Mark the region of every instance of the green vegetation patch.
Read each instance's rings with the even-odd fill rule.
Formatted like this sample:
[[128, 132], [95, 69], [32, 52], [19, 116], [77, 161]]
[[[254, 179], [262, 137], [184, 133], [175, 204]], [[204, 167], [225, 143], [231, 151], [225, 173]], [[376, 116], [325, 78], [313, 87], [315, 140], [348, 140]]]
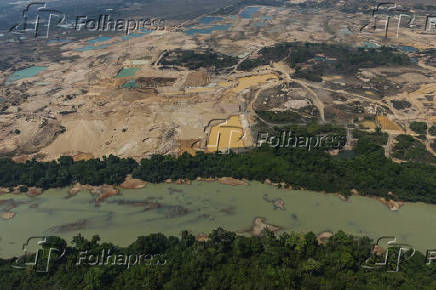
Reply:
[[434, 152], [435, 151], [436, 153], [436, 141], [433, 141], [430, 145]]
[[161, 60], [161, 64], [166, 65], [173, 65], [186, 67], [192, 70], [198, 69], [202, 67], [209, 68], [214, 66], [216, 70], [232, 67], [238, 63], [238, 58], [231, 56], [214, 52], [211, 50], [200, 51], [188, 50], [184, 50], [178, 49], [169, 53]]
[[375, 48], [355, 48], [350, 46], [339, 44], [313, 43], [289, 42], [277, 44], [271, 47], [266, 47], [260, 50], [258, 59], [248, 59], [241, 63], [238, 68], [245, 71], [251, 70], [259, 66], [268, 64], [272, 61], [275, 62], [283, 60], [292, 68], [296, 68], [295, 76], [317, 82], [322, 81], [321, 76], [329, 74], [353, 75], [359, 68], [368, 68], [391, 65], [404, 65], [409, 64], [409, 57], [405, 54], [399, 53], [395, 49], [387, 47]]
[[420, 141], [409, 135], [402, 134], [396, 138], [398, 142], [393, 149], [393, 157], [403, 160], [409, 161], [420, 162], [436, 162], [436, 158], [431, 153], [427, 151], [426, 146]]
[[[100, 242], [100, 236], [94, 236], [88, 240], [79, 235], [73, 238], [73, 244], [69, 247], [64, 239], [53, 237], [49, 238], [40, 252], [47, 255], [49, 248], [66, 249], [64, 257], [59, 258], [59, 253], [54, 252], [48, 273], [39, 273], [32, 269], [22, 270], [12, 268], [17, 259], [5, 260], [0, 259], [0, 288], [5, 289], [187, 289], [368, 289], [369, 284], [371, 289], [436, 289], [436, 264], [432, 260], [428, 266], [424, 254], [417, 252], [408, 259], [402, 259], [398, 273], [395, 268], [400, 246], [389, 248], [388, 266], [370, 270], [361, 266], [374, 266], [376, 262], [382, 262], [384, 256], [377, 258], [375, 254], [370, 254], [373, 241], [367, 237], [354, 237], [340, 231], [325, 240], [325, 244], [320, 244], [314, 233], [286, 233], [276, 236], [270, 231], [259, 237], [246, 237], [219, 228], [208, 235], [208, 241], [200, 242], [192, 235], [185, 231], [178, 237], [155, 234], [138, 237], [136, 241], [127, 247], [122, 247], [106, 242]], [[89, 265], [106, 257], [110, 257], [97, 265]], [[34, 253], [29, 259], [35, 260]], [[400, 257], [407, 257], [405, 253]]]
[[295, 72], [294, 76], [297, 78], [301, 78], [306, 79], [313, 82], [322, 82], [323, 70], [321, 69], [312, 68], [308, 69], [301, 69], [300, 65], [295, 68]]
[[398, 110], [403, 110], [411, 107], [412, 106], [411, 103], [405, 100], [392, 100], [393, 107]]
[[419, 122], [413, 121], [415, 122], [411, 122], [410, 126], [411, 130], [412, 130], [418, 134], [421, 134], [426, 135], [427, 133], [427, 124], [424, 122]]
[[429, 128], [429, 134], [433, 136], [436, 136], [436, 125], [433, 125], [433, 126]]
[[379, 146], [383, 146], [387, 144], [388, 137], [388, 133], [384, 133], [378, 128], [377, 127], [376, 132], [367, 132], [356, 129], [353, 132], [353, 137], [360, 140], [364, 140], [367, 143], [372, 143]]
[[296, 112], [292, 111], [256, 111], [259, 117], [268, 122], [277, 124], [288, 123], [298, 123], [303, 122], [308, 119], [306, 119]]

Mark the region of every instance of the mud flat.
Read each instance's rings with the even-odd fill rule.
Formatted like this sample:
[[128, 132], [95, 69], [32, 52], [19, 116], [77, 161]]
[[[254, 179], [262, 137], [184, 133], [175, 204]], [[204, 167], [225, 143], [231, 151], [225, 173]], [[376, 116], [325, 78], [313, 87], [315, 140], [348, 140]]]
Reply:
[[120, 186], [120, 188], [125, 189], [137, 189], [144, 188], [147, 184], [148, 183], [144, 181], [139, 179], [135, 179], [133, 178], [129, 175], [130, 176], [127, 176], [125, 180]]
[[0, 188], [0, 195], [2, 194], [6, 194], [11, 192], [10, 191], [9, 188], [1, 187]]
[[261, 217], [258, 217], [254, 219], [253, 224], [249, 232], [251, 235], [256, 236], [260, 236], [264, 230], [268, 230], [274, 232], [279, 231], [281, 228], [278, 226], [273, 225], [269, 224], [266, 223], [266, 219]]
[[33, 196], [41, 195], [43, 193], [43, 189], [41, 188], [34, 187], [30, 187], [27, 192], [26, 194]]
[[328, 231], [326, 231], [321, 233], [317, 236], [318, 245], [319, 244], [326, 244], [328, 239], [333, 236], [333, 233]]
[[[0, 189], [0, 195], [3, 194], [9, 194], [7, 193], [17, 194], [24, 193], [20, 191], [20, 186], [16, 186], [11, 189], [2, 187]], [[43, 189], [41, 188], [33, 187], [29, 187], [25, 193], [30, 196], [35, 196], [40, 195], [43, 193]]]
[[285, 202], [281, 199], [270, 199], [268, 196], [268, 194], [264, 194], [263, 197], [263, 199], [267, 202], [271, 203], [275, 209], [278, 209], [285, 210]]
[[13, 218], [15, 215], [15, 213], [11, 212], [6, 212], [1, 214], [1, 218], [5, 220], [9, 220]]
[[394, 122], [387, 117], [385, 116], [377, 116], [377, 120], [376, 118], [377, 123], [382, 129], [382, 130], [398, 132], [403, 132], [404, 130]]
[[218, 183], [222, 184], [235, 186], [240, 185], [249, 185], [245, 181], [237, 179], [236, 179], [229, 177], [223, 177], [218, 179], [217, 178]]
[[211, 183], [212, 182], [216, 182], [221, 184], [234, 186], [243, 185], [248, 185], [248, 182], [245, 180], [235, 179], [230, 177], [214, 178], [203, 178], [199, 177], [195, 180], [198, 182], [207, 182]]
[[398, 211], [403, 205], [404, 207], [404, 202], [400, 201], [396, 201], [392, 200], [393, 199], [388, 200], [382, 197], [381, 198], [377, 198], [377, 200], [378, 200], [387, 206], [390, 210], [394, 211]]
[[239, 78], [237, 87], [232, 89], [232, 92], [237, 93], [239, 93], [248, 88], [259, 85], [260, 84], [271, 80], [275, 80], [278, 79], [276, 75], [272, 74], [267, 74], [263, 75], [257, 75]]
[[105, 200], [107, 198], [116, 195], [120, 194], [120, 190], [111, 185], [102, 185], [98, 186], [86, 185], [82, 185], [78, 183], [77, 183], [70, 188], [69, 192], [68, 192], [70, 197], [76, 195], [81, 191], [89, 191], [92, 195], [97, 195], [96, 202], [101, 202]]

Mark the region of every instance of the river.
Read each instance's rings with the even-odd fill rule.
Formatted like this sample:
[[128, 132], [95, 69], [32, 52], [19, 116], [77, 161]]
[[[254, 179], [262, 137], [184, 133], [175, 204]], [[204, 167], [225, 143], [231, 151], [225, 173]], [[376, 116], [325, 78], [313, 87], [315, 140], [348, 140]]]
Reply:
[[[96, 197], [85, 191], [79, 192], [76, 196], [68, 197], [68, 188], [47, 190], [41, 196], [31, 197], [23, 194], [17, 195], [5, 194], [0, 196], [0, 212], [13, 205], [11, 212], [15, 213], [15, 217], [9, 220], [0, 219], [0, 257], [6, 258], [21, 254], [21, 246], [30, 236], [58, 235], [70, 242], [72, 237], [79, 233], [89, 238], [96, 233], [105, 241], [125, 246], [135, 241], [137, 236], [160, 232], [169, 235], [179, 235], [182, 230], [189, 230], [194, 234], [207, 233], [219, 227], [247, 235], [256, 217], [265, 218], [266, 223], [281, 227], [283, 231], [312, 231], [317, 234], [324, 231], [335, 232], [339, 230], [358, 236], [366, 235], [375, 239], [382, 236], [391, 235], [396, 236], [399, 241], [407, 243], [422, 251], [436, 247], [436, 232], [433, 227], [436, 220], [436, 206], [419, 203], [407, 203], [397, 212], [390, 211], [384, 204], [372, 198], [353, 196], [350, 202], [341, 201], [336, 195], [309, 191], [283, 190], [253, 181], [247, 186], [234, 186], [204, 182], [195, 182], [191, 185], [151, 184], [142, 189], [130, 190], [122, 190], [120, 195], [111, 197], [99, 204], [95, 204]], [[284, 209], [274, 207], [273, 201], [279, 199], [284, 201]]]

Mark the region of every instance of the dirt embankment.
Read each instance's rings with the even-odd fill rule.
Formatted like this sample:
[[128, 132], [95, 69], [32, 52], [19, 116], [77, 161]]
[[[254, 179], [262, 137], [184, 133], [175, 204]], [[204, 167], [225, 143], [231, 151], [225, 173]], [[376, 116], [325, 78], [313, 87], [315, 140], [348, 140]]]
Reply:
[[0, 187], [0, 195], [2, 194], [6, 194], [11, 192], [10, 191], [9, 189], [4, 187]]
[[[402, 201], [395, 201], [392, 199], [387, 199], [383, 197], [372, 196], [368, 196], [374, 198], [379, 201], [386, 205], [390, 210], [394, 211], [398, 211], [405, 203]], [[356, 189], [352, 189], [351, 191], [352, 195], [357, 196], [360, 194]], [[391, 196], [393, 195], [395, 195], [391, 192], [386, 193]], [[349, 200], [348, 197], [347, 200]]]
[[398, 211], [404, 204], [405, 203], [401, 201], [397, 201], [391, 200], [393, 199], [388, 200], [382, 197], [378, 197], [377, 200], [378, 200], [387, 206], [390, 210], [394, 211]]
[[229, 177], [221, 177], [223, 178], [218, 178], [217, 181], [222, 184], [235, 186], [240, 185], [248, 185], [248, 183], [243, 180], [236, 179]]
[[[86, 190], [92, 194], [97, 195], [96, 202], [103, 202], [106, 198], [120, 194], [120, 189], [140, 189], [145, 187], [148, 183], [148, 182], [139, 179], [135, 179], [130, 175], [128, 175], [123, 183], [118, 186], [110, 185], [99, 185], [101, 186], [83, 185], [78, 183], [72, 186], [69, 191], [69, 196], [75, 196], [79, 191]], [[217, 182], [221, 184], [236, 186], [243, 185], [248, 185], [248, 181], [244, 179], [235, 179], [230, 177], [214, 178], [204, 178], [198, 177], [195, 181], [210, 182]], [[405, 203], [401, 201], [395, 201], [392, 199], [385, 199], [387, 198], [373, 196], [372, 198], [374, 198], [386, 205], [390, 210], [395, 211], [399, 210]], [[168, 179], [163, 182], [168, 184], [187, 185], [191, 185], [192, 181], [188, 179], [178, 179], [176, 180]], [[22, 193], [20, 190], [22, 186], [17, 186], [11, 189], [9, 188], [0, 187], [0, 195], [9, 193], [16, 194]], [[35, 187], [29, 187], [25, 194], [32, 196], [37, 196], [43, 193], [43, 189]], [[284, 182], [278, 183], [274, 183], [267, 178], [264, 183], [269, 185], [278, 186], [283, 189], [288, 189], [292, 190], [292, 186], [286, 186]], [[283, 200], [279, 199], [273, 201], [274, 207], [277, 208], [284, 209], [285, 207]], [[350, 197], [348, 197], [338, 194], [338, 196], [342, 201], [350, 202]], [[353, 196], [358, 196], [359, 192], [354, 188], [351, 192]], [[8, 214], [8, 219], [13, 218], [14, 214]], [[393, 195], [390, 191], [387, 195]], [[4, 219], [6, 216], [2, 216]]]
[[285, 210], [285, 202], [281, 199], [270, 199], [268, 196], [268, 194], [264, 194], [263, 196], [263, 200], [272, 204], [274, 208], [274, 209], [278, 209]]
[[[195, 179], [197, 180], [195, 181], [206, 182], [217, 182], [222, 184], [235, 186], [242, 185], [248, 185], [247, 181], [245, 180], [235, 179], [230, 177], [214, 178], [203, 178], [199, 177]], [[168, 184], [182, 184], [191, 185], [192, 181], [188, 179], [180, 179], [174, 180], [170, 179], [166, 179], [164, 182]]]
[[135, 179], [130, 176], [132, 175], [128, 175], [125, 180], [120, 186], [120, 188], [125, 189], [139, 189], [144, 188], [147, 184], [148, 183], [140, 179]]
[[330, 239], [333, 235], [333, 233], [329, 231], [325, 231], [325, 232], [320, 233], [317, 237], [318, 244], [326, 244], [328, 243], [328, 239]]
[[31, 196], [37, 196], [42, 194], [44, 189], [36, 187], [31, 187], [27, 188], [27, 191], [23, 192], [19, 189], [21, 189], [21, 186], [17, 186], [12, 188], [0, 187], [0, 195], [3, 194], [17, 194], [24, 193]]
[[69, 191], [69, 195], [72, 196], [76, 195], [79, 192], [84, 190], [88, 190], [91, 194], [93, 194], [97, 195], [96, 202], [100, 202], [104, 201], [107, 197], [118, 195], [120, 192], [120, 190], [111, 185], [102, 185], [98, 186], [86, 185], [82, 185], [78, 183], [77, 182]]
[[166, 179], [164, 182], [168, 184], [186, 185], [190, 185], [192, 184], [191, 180], [187, 179], [178, 179], [173, 181], [172, 179]]
[[269, 178], [265, 179], [264, 183], [268, 185], [272, 185], [280, 188], [281, 189], [286, 189], [291, 190], [293, 189], [291, 185], [288, 185], [284, 182], [276, 183], [278, 182], [273, 182], [269, 179], [267, 179]]
[[13, 218], [15, 215], [15, 213], [10, 211], [13, 209], [17, 206], [15, 202], [12, 200], [0, 200], [0, 212], [2, 211], [4, 212], [0, 213], [0, 219], [8, 220]]
[[[0, 200], [0, 206], [3, 205], [0, 209], [0, 219], [9, 220], [15, 217], [16, 213], [10, 211], [13, 209], [17, 207], [17, 203], [12, 199], [8, 199], [10, 200]], [[43, 193], [43, 189], [34, 187], [27, 188], [26, 192], [21, 191], [22, 187], [18, 186], [17, 186], [13, 188], [0, 188], [0, 195], [3, 194], [20, 194], [24, 193], [29, 196], [37, 196]], [[34, 207], [35, 205], [33, 204], [29, 207]]]
[[1, 218], [7, 220], [12, 219], [15, 215], [15, 213], [11, 212], [6, 212], [1, 214]]
[[200, 234], [195, 237], [196, 241], [201, 242], [205, 242], [209, 241], [209, 236], [206, 234]]
[[281, 230], [281, 227], [274, 225], [268, 224], [266, 223], [266, 219], [261, 217], [258, 217], [254, 219], [251, 229], [248, 231], [251, 235], [256, 236], [260, 236], [264, 230], [268, 230], [274, 232]]
[[337, 194], [337, 195], [341, 200], [345, 202], [349, 202], [350, 200], [348, 197], [341, 194]]

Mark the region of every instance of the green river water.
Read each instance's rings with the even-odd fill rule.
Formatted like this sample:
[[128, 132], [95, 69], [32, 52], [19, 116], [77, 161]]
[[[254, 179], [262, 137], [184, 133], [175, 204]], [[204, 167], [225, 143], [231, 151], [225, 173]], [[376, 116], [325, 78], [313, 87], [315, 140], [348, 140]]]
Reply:
[[[111, 197], [99, 204], [95, 204], [96, 197], [85, 190], [72, 197], [68, 197], [68, 189], [49, 190], [36, 197], [30, 197], [26, 195], [0, 195], [0, 213], [12, 205], [16, 216], [9, 220], [0, 219], [0, 257], [5, 258], [21, 254], [21, 247], [28, 237], [46, 235], [58, 235], [70, 242], [72, 237], [79, 233], [89, 238], [96, 233], [105, 241], [125, 246], [135, 241], [137, 236], [160, 232], [165, 234], [179, 235], [182, 230], [189, 230], [194, 234], [207, 233], [219, 227], [247, 235], [256, 217], [266, 218], [266, 223], [280, 226], [283, 231], [312, 231], [317, 234], [324, 231], [336, 231], [341, 230], [354, 235], [366, 235], [375, 239], [382, 236], [392, 235], [422, 251], [436, 247], [436, 232], [434, 226], [436, 219], [436, 206], [419, 203], [408, 203], [397, 212], [393, 212], [380, 202], [374, 199], [363, 197], [352, 197], [350, 202], [341, 201], [336, 195], [307, 191], [280, 190], [268, 185], [253, 182], [246, 186], [233, 186], [216, 183], [195, 182], [191, 185], [158, 184], [135, 190], [122, 190], [121, 195]], [[285, 206], [284, 210], [275, 207], [271, 201], [276, 199], [283, 199]], [[145, 206], [151, 202], [159, 203], [161, 207], [149, 209]]]

